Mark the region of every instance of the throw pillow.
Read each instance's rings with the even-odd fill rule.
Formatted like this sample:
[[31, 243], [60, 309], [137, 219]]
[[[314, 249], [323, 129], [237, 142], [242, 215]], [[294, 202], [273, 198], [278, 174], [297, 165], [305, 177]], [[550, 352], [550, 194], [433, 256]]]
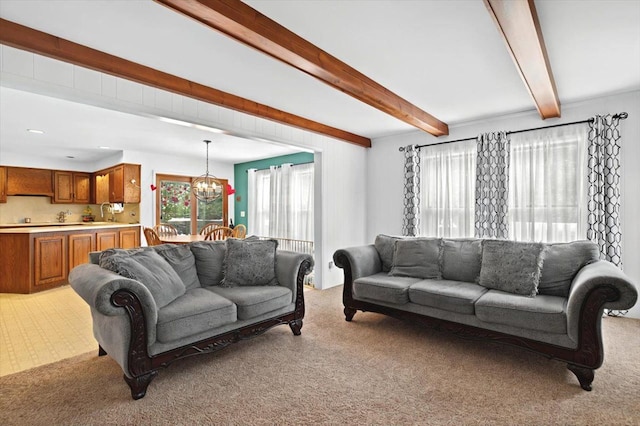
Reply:
[[538, 289], [540, 294], [556, 296], [567, 297], [574, 277], [581, 268], [587, 264], [599, 260], [599, 250], [597, 244], [587, 240], [564, 243], [548, 244]]
[[387, 236], [389, 235], [379, 234], [375, 240], [374, 245], [378, 253], [382, 263], [382, 272], [389, 272], [393, 264], [394, 243], [402, 237]]
[[201, 286], [205, 287], [210, 286], [219, 286], [224, 277], [224, 262], [226, 251], [226, 245], [225, 241], [203, 241], [201, 242], [194, 242], [189, 245], [191, 250], [194, 255], [197, 273]]
[[400, 239], [394, 242], [394, 248], [393, 263], [388, 275], [397, 276], [403, 276], [430, 279], [441, 279], [440, 265], [441, 247], [442, 239], [438, 238], [418, 238], [414, 239]]
[[443, 279], [476, 283], [479, 276], [482, 263], [482, 240], [478, 239], [443, 239], [442, 262], [442, 275]]
[[530, 243], [500, 240], [483, 240], [483, 246], [482, 263], [479, 282], [481, 286], [510, 293], [533, 297], [537, 294], [544, 256], [544, 245], [540, 243]]
[[100, 266], [117, 273], [127, 278], [133, 279], [138, 281], [148, 289], [155, 301], [158, 308], [164, 307], [185, 293], [186, 289], [184, 284], [180, 278], [169, 264], [157, 253], [151, 249], [134, 250], [130, 253], [112, 250], [107, 250], [102, 253], [100, 257]]
[[196, 268], [194, 256], [188, 245], [163, 244], [161, 245], [153, 246], [153, 249], [165, 259], [182, 280], [187, 290], [199, 287], [201, 287]]
[[275, 263], [276, 251], [278, 243], [276, 240], [254, 240], [228, 239], [226, 242], [226, 252], [224, 264], [224, 278], [220, 286], [227, 287], [252, 286], [278, 285], [275, 269]]

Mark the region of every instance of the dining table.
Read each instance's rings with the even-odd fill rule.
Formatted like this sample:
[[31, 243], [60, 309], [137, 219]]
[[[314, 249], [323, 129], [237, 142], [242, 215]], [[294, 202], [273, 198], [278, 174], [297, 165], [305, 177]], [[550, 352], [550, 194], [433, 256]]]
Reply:
[[201, 241], [205, 241], [205, 235], [195, 234], [186, 235], [182, 234], [175, 235], [167, 234], [159, 234], [158, 237], [162, 243], [179, 244], [187, 244], [192, 242]]

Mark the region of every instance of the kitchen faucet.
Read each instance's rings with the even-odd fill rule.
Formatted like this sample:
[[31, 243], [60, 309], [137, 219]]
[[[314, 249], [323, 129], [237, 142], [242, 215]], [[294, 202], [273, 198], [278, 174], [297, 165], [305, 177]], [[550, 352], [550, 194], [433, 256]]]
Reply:
[[60, 211], [57, 215], [57, 219], [60, 223], [64, 223], [66, 221], [66, 217], [69, 215], [71, 215], [71, 211], [69, 210], [65, 211]]
[[103, 202], [100, 206], [101, 218], [104, 219], [104, 211], [103, 209], [105, 205], [108, 205], [108, 211], [111, 212], [111, 206], [109, 202]]

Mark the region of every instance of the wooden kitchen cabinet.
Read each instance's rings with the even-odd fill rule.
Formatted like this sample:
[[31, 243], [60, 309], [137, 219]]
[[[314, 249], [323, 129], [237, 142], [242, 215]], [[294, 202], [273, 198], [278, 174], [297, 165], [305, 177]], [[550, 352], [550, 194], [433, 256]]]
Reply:
[[27, 168], [17, 167], [7, 167], [7, 195], [36, 195], [53, 196], [53, 185], [52, 170], [44, 169]]
[[95, 241], [97, 233], [91, 232], [89, 233], [84, 233], [70, 234], [68, 238], [68, 248], [69, 258], [68, 262], [69, 266], [69, 271], [81, 264], [88, 263], [89, 259], [89, 253], [96, 250], [96, 246]]
[[7, 173], [7, 168], [3, 166], [0, 166], [0, 203], [6, 203], [7, 201], [7, 177], [6, 179]]
[[94, 200], [95, 204], [108, 203], [140, 203], [141, 196], [140, 189], [140, 165], [134, 164], [123, 163], [110, 168], [98, 171], [93, 174], [94, 191]]
[[99, 226], [79, 225], [83, 229], [67, 230], [61, 225], [59, 231], [48, 230], [41, 232], [25, 231], [21, 228], [5, 229], [0, 232], [0, 251], [4, 257], [0, 265], [0, 293], [17, 293], [28, 294], [60, 286], [68, 283], [68, 275], [72, 269], [80, 264], [88, 262], [89, 252], [97, 250], [101, 251], [111, 248], [134, 248], [140, 246], [140, 226], [136, 225], [105, 228]]
[[86, 173], [65, 171], [54, 171], [54, 196], [52, 200], [53, 203], [68, 203], [89, 204], [90, 200], [90, 174]]
[[67, 264], [67, 235], [63, 234], [46, 234], [34, 238], [34, 285], [49, 288], [51, 284], [57, 284], [58, 282], [66, 280], [68, 271]]

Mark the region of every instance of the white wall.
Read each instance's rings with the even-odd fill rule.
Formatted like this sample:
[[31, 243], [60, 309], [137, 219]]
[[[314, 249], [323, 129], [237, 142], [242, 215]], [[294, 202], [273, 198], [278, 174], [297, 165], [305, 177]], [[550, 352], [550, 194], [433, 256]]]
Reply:
[[[145, 116], [160, 116], [220, 128], [241, 136], [260, 138], [313, 150], [320, 165], [316, 171], [316, 224], [315, 282], [321, 290], [343, 283], [342, 270], [330, 266], [333, 252], [340, 248], [365, 244], [366, 216], [365, 218], [367, 150], [338, 140], [217, 106], [94, 71], [2, 45], [0, 49], [0, 82], [4, 86], [100, 107]], [[144, 225], [153, 223], [153, 196], [147, 189], [155, 177], [154, 173], [201, 174], [202, 163], [194, 164], [190, 160], [129, 151], [116, 155], [123, 162], [142, 164], [142, 198], [140, 206], [141, 220]], [[31, 158], [19, 165], [36, 167], [80, 169], [46, 159]], [[86, 170], [98, 170], [111, 164], [100, 163], [87, 166]], [[223, 174], [214, 169], [216, 175], [233, 180], [233, 171]], [[17, 165], [7, 161], [3, 157], [2, 164]]]
[[[621, 215], [623, 238], [623, 265], [625, 273], [640, 287], [640, 210], [640, 191], [638, 187], [640, 180], [640, 102], [640, 91], [634, 91], [562, 106], [562, 118], [541, 121], [536, 111], [507, 115], [450, 127], [450, 134], [445, 138], [437, 138], [422, 132], [413, 132], [398, 136], [377, 139], [372, 142], [372, 148], [368, 153], [367, 191], [369, 195], [367, 201], [367, 240], [372, 242], [378, 233], [401, 234], [403, 197], [403, 153], [398, 151], [398, 147], [413, 144], [425, 144], [471, 137], [483, 132], [502, 130], [509, 131], [539, 127], [582, 120], [598, 114], [625, 112], [629, 113], [629, 118], [621, 122], [621, 192], [622, 208]], [[629, 316], [640, 318], [640, 302], [630, 311]]]

